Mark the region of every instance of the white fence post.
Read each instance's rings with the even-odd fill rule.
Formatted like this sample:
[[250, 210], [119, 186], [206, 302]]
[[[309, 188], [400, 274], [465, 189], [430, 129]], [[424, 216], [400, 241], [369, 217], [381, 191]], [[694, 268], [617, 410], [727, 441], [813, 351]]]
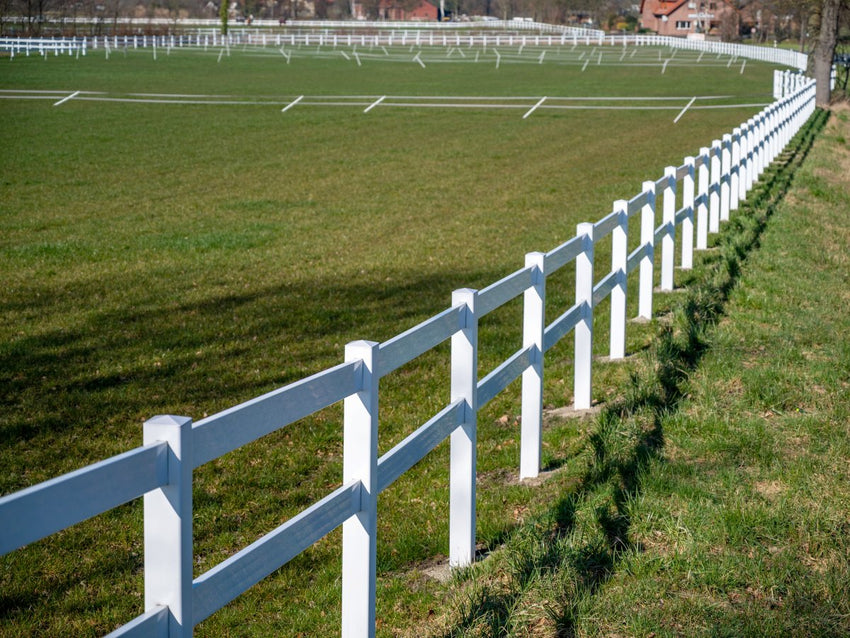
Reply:
[[763, 111], [764, 125], [763, 133], [764, 139], [764, 147], [762, 165], [762, 173], [768, 168], [773, 158], [774, 128], [774, 116], [775, 110], [774, 105], [770, 105]]
[[700, 164], [698, 178], [698, 195], [699, 203], [697, 207], [697, 249], [702, 250], [707, 249], [708, 223], [708, 206], [710, 182], [710, 149], [703, 146], [700, 150]]
[[773, 162], [779, 155], [782, 151], [782, 130], [784, 126], [785, 108], [787, 104], [787, 99], [780, 102], [774, 102], [771, 106], [773, 113], [770, 124], [771, 134], [772, 134], [771, 141], [770, 161]]
[[625, 358], [625, 345], [628, 266], [628, 228], [629, 220], [627, 200], [616, 200], [614, 204], [614, 211], [618, 216], [619, 224], [612, 230], [612, 271], [618, 272], [616, 285], [611, 292], [610, 353], [610, 360]]
[[144, 542], [145, 610], [149, 611], [159, 606], [167, 606], [169, 611], [168, 638], [190, 638], [193, 633], [192, 596], [193, 571], [192, 452], [192, 420], [187, 417], [164, 415], [154, 417], [145, 422], [143, 432], [144, 445], [163, 440], [168, 444], [168, 484], [144, 495]]
[[343, 638], [374, 637], [375, 631], [377, 497], [378, 378], [377, 369], [378, 344], [370, 341], [354, 341], [345, 346], [345, 358], [347, 362], [362, 360], [362, 390], [344, 399], [344, 420], [343, 483], [360, 480], [360, 511], [343, 523], [342, 554], [342, 623], [341, 634]]
[[782, 115], [782, 103], [773, 103], [769, 108], [769, 154], [767, 160], [768, 164], [772, 163], [778, 155], [781, 150], [780, 143], [781, 119]]
[[731, 161], [730, 201], [730, 211], [738, 210], [739, 206], [740, 192], [741, 147], [741, 129], [736, 127], [733, 131], [732, 138]]
[[452, 292], [452, 306], [464, 304], [464, 327], [453, 335], [451, 341], [451, 401], [464, 400], [464, 422], [452, 432], [450, 447], [450, 534], [449, 562], [452, 567], [463, 566], [473, 563], [475, 553], [476, 515], [477, 376], [478, 358], [478, 320], [476, 308], [477, 290], [462, 289]]
[[720, 191], [721, 169], [721, 140], [713, 140], [710, 152], [710, 175], [709, 198], [709, 233], [715, 233], [719, 232], [720, 223]]
[[746, 123], [745, 132], [745, 153], [742, 158], [744, 166], [743, 181], [743, 194], [742, 199], [746, 199], [746, 195], [752, 189], [754, 178], [754, 121], [751, 117]]
[[536, 477], [539, 473], [541, 452], [544, 359], [543, 355], [545, 323], [545, 254], [540, 252], [526, 254], [525, 261], [526, 268], [534, 268], [533, 285], [524, 291], [523, 348], [533, 347], [537, 349], [531, 360], [531, 365], [522, 373], [522, 407], [521, 430], [520, 479]]
[[731, 198], [731, 152], [732, 136], [729, 134], [724, 134], [722, 138], [721, 147], [721, 180], [720, 203], [720, 221], [729, 221]]
[[654, 181], [645, 181], [643, 185], [643, 191], [646, 195], [646, 204], [642, 207], [641, 218], [641, 228], [640, 241], [644, 254], [640, 261], [639, 278], [639, 300], [638, 317], [648, 320], [652, 318], [654, 271], [654, 246], [655, 228], [656, 186]]
[[789, 133], [793, 119], [796, 100], [785, 100], [780, 109], [779, 134], [777, 152], [780, 153], [784, 150], [790, 140]]
[[690, 156], [685, 158], [684, 163], [688, 170], [687, 174], [683, 177], [683, 208], [689, 211], [682, 223], [681, 244], [681, 267], [684, 269], [691, 269], [693, 265], [694, 231], [695, 203], [695, 161], [694, 157]]
[[663, 192], [662, 222], [666, 228], [662, 239], [661, 270], [660, 288], [664, 291], [672, 291], [674, 287], [675, 241], [676, 226], [675, 221], [675, 206], [677, 190], [677, 167], [667, 166], [665, 170], [666, 183]]
[[765, 141], [764, 130], [765, 132], [764, 116], [763, 112], [756, 116], [755, 121], [754, 141], [753, 182], [757, 181], [760, 177], [764, 169]]
[[575, 304], [581, 307], [581, 318], [574, 330], [574, 409], [590, 409], [592, 400], [592, 364], [593, 342], [593, 297], [594, 275], [594, 225], [590, 223], [577, 224], [577, 236], [582, 238], [582, 251], [576, 258], [576, 287]]
[[750, 171], [750, 145], [751, 121], [747, 121], [742, 125], [741, 132], [741, 160], [738, 170], [739, 174], [738, 185], [738, 200], [743, 201], [747, 199], [747, 194], [750, 189], [749, 179]]

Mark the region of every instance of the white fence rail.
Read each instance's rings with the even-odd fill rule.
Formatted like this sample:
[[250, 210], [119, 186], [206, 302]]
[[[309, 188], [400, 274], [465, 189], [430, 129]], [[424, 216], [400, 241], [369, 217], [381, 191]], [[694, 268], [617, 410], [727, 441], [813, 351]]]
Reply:
[[[474, 559], [476, 528], [476, 422], [478, 410], [516, 379], [522, 377], [520, 478], [537, 476], [540, 466], [545, 353], [572, 332], [574, 344], [574, 405], [578, 410], [591, 407], [594, 309], [610, 296], [610, 359], [625, 357], [627, 286], [638, 284], [638, 316], [652, 317], [655, 268], [660, 268], [661, 290], [672, 290], [677, 252], [680, 267], [692, 268], [694, 249], [707, 248], [707, 239], [738, 206], [762, 173], [814, 111], [814, 82], [798, 79], [793, 91], [678, 166], [667, 167], [660, 179], [645, 182], [639, 195], [614, 203], [612, 212], [595, 223], [579, 223], [575, 237], [548, 252], [527, 254], [524, 267], [481, 290], [455, 290], [450, 308], [382, 344], [362, 341], [346, 345], [344, 363], [197, 422], [186, 417], [160, 416], [145, 422], [143, 447], [0, 498], [0, 554], [4, 554], [140, 496], [144, 497], [145, 612], [110, 636], [192, 636], [193, 627], [334, 529], [343, 525], [342, 636], [374, 636], [375, 620], [377, 495], [445, 439], [450, 438], [450, 564], [467, 565]], [[344, 458], [341, 486], [282, 525], [193, 580], [192, 533], [192, 478], [194, 468], [340, 401], [344, 403]], [[379, 379], [446, 340], [451, 340], [451, 394], [448, 404], [391, 450], [378, 457]], [[483, 378], [478, 378], [478, 326], [482, 317], [519, 296], [523, 296], [523, 346]], [[576, 298], [569, 308], [548, 308], [546, 279], [574, 261]], [[594, 273], [594, 250], [610, 237], [612, 269]], [[639, 236], [638, 246], [629, 252], [629, 238]], [[546, 325], [547, 310], [559, 317]], [[676, 209], [678, 190], [682, 190], [681, 207]]]
[[[265, 46], [388, 46], [499, 47], [503, 46], [546, 47], [574, 45], [599, 46], [659, 46], [767, 62], [805, 71], [807, 58], [805, 54], [784, 49], [652, 35], [607, 35], [599, 31], [515, 21], [492, 24], [513, 25], [527, 25], [539, 33], [533, 35], [511, 32], [464, 32], [458, 29], [440, 29], [429, 23], [426, 29], [416, 23], [373, 23], [384, 27], [376, 33], [357, 32], [351, 29], [352, 22], [338, 24], [350, 26], [348, 32], [335, 32], [330, 25], [321, 30], [292, 29], [273, 31], [239, 29], [222, 36], [216, 29], [200, 30], [194, 34], [149, 36], [145, 35], [66, 38], [0, 38], [0, 51], [10, 51], [14, 54], [85, 54], [90, 49], [126, 48], [131, 49], [158, 47], [164, 49], [186, 47]], [[387, 28], [387, 24], [396, 24], [397, 28]]]

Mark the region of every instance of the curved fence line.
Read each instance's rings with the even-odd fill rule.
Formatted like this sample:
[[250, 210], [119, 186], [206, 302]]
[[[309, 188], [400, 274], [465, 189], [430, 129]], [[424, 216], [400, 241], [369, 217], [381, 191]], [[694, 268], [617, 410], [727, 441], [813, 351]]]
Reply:
[[[524, 267], [481, 290], [454, 290], [450, 308], [385, 342], [356, 341], [345, 346], [345, 362], [197, 422], [182, 416], [157, 416], [145, 422], [142, 447], [0, 498], [0, 555], [141, 496], [144, 500], [145, 612], [109, 636], [192, 636], [193, 627], [334, 529], [342, 525], [342, 636], [347, 637], [375, 635], [377, 495], [445, 439], [450, 438], [450, 482], [449, 559], [452, 566], [464, 566], [474, 561], [476, 530], [476, 436], [478, 411], [516, 379], [523, 379], [519, 478], [537, 477], [540, 467], [545, 353], [570, 336], [574, 345], [574, 408], [591, 408], [595, 311], [601, 301], [610, 299], [610, 359], [625, 357], [627, 288], [638, 286], [638, 317], [652, 318], [655, 279], [663, 291], [673, 290], [675, 265], [691, 269], [695, 250], [707, 248], [709, 234], [718, 232], [765, 170], [815, 110], [815, 81], [795, 76], [780, 84], [788, 94], [678, 166], [667, 167], [662, 177], [644, 182], [640, 194], [614, 202], [612, 212], [596, 222], [578, 224], [575, 237], [549, 251], [528, 253]], [[308, 415], [341, 401], [344, 407], [343, 477], [339, 487], [266, 535], [193, 580], [192, 484], [195, 468], [271, 432], [287, 427]], [[451, 341], [451, 395], [447, 404], [390, 451], [378, 457], [379, 380], [444, 341]], [[481, 318], [519, 296], [523, 298], [523, 346], [479, 380], [478, 328]], [[569, 308], [553, 308], [546, 295], [547, 278], [574, 263], [576, 295]], [[613, 266], [605, 272], [595, 272], [594, 253], [603, 242], [610, 242]], [[559, 315], [547, 326], [545, 317]]]
[[[319, 31], [306, 31], [288, 29], [283, 31], [240, 30], [221, 35], [216, 29], [200, 30], [194, 34], [149, 36], [105, 36], [62, 38], [0, 38], [0, 51], [7, 50], [13, 54], [53, 54], [85, 55], [89, 49], [149, 48], [154, 47], [165, 49], [188, 47], [271, 46], [349, 46], [407, 46], [480, 47], [521, 46], [547, 47], [573, 45], [621, 47], [658, 46], [767, 62], [801, 70], [806, 70], [808, 55], [784, 49], [653, 35], [606, 35], [600, 32], [509, 20], [509, 24], [531, 25], [537, 31], [536, 35], [516, 33], [463, 33], [459, 30], [440, 29], [429, 23], [427, 28], [411, 23], [374, 23], [385, 26], [377, 33], [356, 32], [349, 24], [347, 32], [335, 32], [331, 26]], [[314, 24], [335, 24], [318, 22]]]
[[[260, 29], [278, 28], [285, 25], [287, 30], [298, 29], [321, 30], [357, 30], [370, 31], [394, 29], [452, 31], [535, 31], [539, 33], [566, 33], [597, 38], [604, 36], [604, 30], [536, 22], [528, 19], [517, 18], [508, 20], [474, 18], [469, 20], [439, 22], [427, 20], [394, 21], [384, 20], [347, 20], [343, 21], [325, 20], [291, 20], [283, 22], [279, 19], [253, 19], [249, 28], [231, 19], [228, 30], [235, 33], [256, 32]], [[89, 17], [67, 17], [47, 18], [46, 23], [61, 25], [114, 25], [141, 27], [152, 26], [180, 29], [194, 28], [204, 28], [209, 32], [219, 32], [221, 28], [221, 19], [183, 18], [143, 18], [117, 17], [107, 20]], [[6, 24], [26, 24], [26, 16], [11, 16], [6, 18]]]

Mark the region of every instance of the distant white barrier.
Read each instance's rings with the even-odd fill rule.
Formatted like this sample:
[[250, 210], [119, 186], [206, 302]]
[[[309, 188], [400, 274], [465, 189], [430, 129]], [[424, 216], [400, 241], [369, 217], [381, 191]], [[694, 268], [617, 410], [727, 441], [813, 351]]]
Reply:
[[[547, 47], [572, 45], [621, 46], [658, 46], [698, 51], [737, 58], [757, 60], [801, 70], [806, 70], [807, 58], [805, 54], [784, 49], [652, 35], [606, 35], [600, 31], [520, 21], [466, 23], [312, 22], [303, 21], [290, 28], [273, 30], [253, 29], [233, 29], [225, 37], [215, 28], [179, 35], [98, 36], [87, 38], [0, 38], [0, 49], [24, 54], [80, 50], [84, 56], [87, 48], [207, 47], [247, 45], [252, 46], [381, 46], [429, 46], [482, 47], [517, 46]], [[501, 25], [503, 29], [471, 30], [468, 25]], [[537, 31], [535, 35], [518, 33], [514, 26]], [[374, 23], [376, 31], [368, 32], [360, 26]], [[466, 25], [465, 29], [443, 27], [450, 24]]]
[[[109, 636], [192, 636], [193, 627], [342, 524], [342, 636], [375, 636], [377, 495], [445, 439], [451, 438], [449, 553], [452, 566], [468, 565], [474, 559], [476, 531], [476, 436], [478, 411], [516, 379], [522, 377], [520, 478], [536, 477], [540, 468], [545, 353], [572, 333], [574, 348], [574, 408], [591, 407], [594, 309], [610, 296], [610, 359], [625, 357], [627, 286], [638, 284], [638, 316], [652, 318], [655, 269], [660, 268], [661, 290], [673, 290], [676, 253], [681, 268], [692, 268], [694, 249], [706, 249], [708, 239], [740, 204], [765, 169], [815, 110], [814, 81], [800, 78], [794, 90], [680, 165], [667, 167], [662, 178], [645, 182], [639, 195], [614, 202], [613, 211], [595, 223], [579, 223], [575, 237], [548, 252], [527, 254], [524, 267], [483, 289], [454, 291], [450, 308], [383, 343], [360, 341], [347, 344], [343, 363], [194, 423], [189, 417], [159, 416], [145, 422], [142, 447], [0, 498], [0, 556], [135, 498], [144, 497], [145, 612]], [[192, 470], [224, 454], [340, 401], [344, 403], [344, 457], [342, 485], [285, 523], [193, 580], [192, 546]], [[447, 340], [451, 341], [451, 393], [448, 404], [389, 451], [378, 457], [379, 379]], [[519, 296], [523, 296], [523, 346], [482, 378], [478, 379], [478, 325], [484, 316]], [[551, 308], [546, 295], [547, 278], [575, 261], [575, 300], [569, 308]], [[594, 273], [594, 251], [611, 236], [612, 266], [606, 273]], [[637, 247], [628, 252], [630, 233], [639, 237]], [[682, 207], [676, 210], [676, 193], [682, 189]], [[559, 317], [547, 325], [544, 317], [558, 313]], [[636, 283], [628, 275], [637, 271]]]
[[86, 38], [0, 38], [0, 51], [9, 51], [13, 56], [23, 54], [27, 56], [32, 54], [45, 56], [49, 54], [60, 55], [64, 54], [72, 55], [81, 53], [85, 56], [87, 45]]

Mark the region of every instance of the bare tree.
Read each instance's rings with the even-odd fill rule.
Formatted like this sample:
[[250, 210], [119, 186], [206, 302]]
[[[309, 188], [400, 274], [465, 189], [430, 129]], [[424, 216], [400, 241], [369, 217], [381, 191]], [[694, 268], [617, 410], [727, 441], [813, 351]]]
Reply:
[[6, 35], [7, 24], [9, 20], [14, 14], [14, 4], [13, 0], [0, 0], [0, 35]]
[[814, 76], [817, 83], [816, 90], [816, 104], [821, 107], [829, 106], [831, 95], [831, 74], [837, 38], [842, 0], [823, 0], [819, 10], [819, 32], [816, 46], [812, 55]]

